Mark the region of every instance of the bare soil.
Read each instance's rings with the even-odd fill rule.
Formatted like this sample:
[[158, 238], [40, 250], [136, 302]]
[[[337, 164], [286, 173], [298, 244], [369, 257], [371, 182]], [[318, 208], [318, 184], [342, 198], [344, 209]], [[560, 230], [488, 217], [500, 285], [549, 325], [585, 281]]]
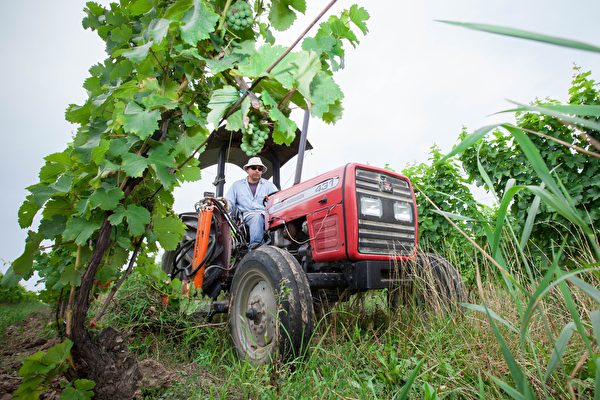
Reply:
[[[0, 340], [0, 400], [12, 400], [12, 394], [18, 387], [21, 381], [18, 372], [25, 358], [39, 351], [44, 351], [60, 342], [60, 338], [54, 337], [44, 329], [51, 323], [53, 317], [49, 309], [32, 314], [19, 323], [8, 327]], [[139, 362], [139, 367], [143, 377], [140, 383], [143, 388], [155, 388], [168, 387], [176, 378], [176, 374], [153, 359], [147, 359]], [[52, 400], [59, 399], [60, 393], [60, 382], [66, 378], [58, 377], [48, 387], [46, 392], [39, 397], [45, 400]], [[139, 390], [135, 398], [141, 398]]]
[[[7, 400], [12, 399], [12, 394], [20, 384], [21, 379], [18, 375], [18, 371], [22, 364], [25, 358], [37, 352], [46, 350], [59, 342], [58, 338], [50, 338], [44, 333], [44, 329], [51, 321], [51, 314], [49, 310], [44, 310], [33, 314], [27, 317], [18, 324], [12, 325], [7, 328], [3, 337], [0, 337], [0, 400]], [[54, 383], [47, 394], [41, 396], [42, 399], [58, 399], [57, 388], [58, 390], [58, 382]]]

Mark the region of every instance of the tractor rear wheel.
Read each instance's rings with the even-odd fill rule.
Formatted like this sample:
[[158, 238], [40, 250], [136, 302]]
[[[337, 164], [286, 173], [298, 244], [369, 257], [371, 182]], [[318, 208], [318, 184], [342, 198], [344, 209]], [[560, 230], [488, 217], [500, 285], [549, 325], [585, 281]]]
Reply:
[[245, 359], [254, 364], [262, 364], [279, 357], [286, 359], [302, 355], [308, 344], [312, 332], [314, 320], [312, 298], [307, 278], [298, 262], [288, 252], [273, 246], [262, 246], [244, 256], [236, 270], [231, 287], [230, 330], [233, 344], [240, 359]]
[[180, 218], [187, 228], [181, 241], [176, 250], [167, 251], [163, 254], [161, 263], [163, 271], [170, 275], [174, 274], [174, 278], [176, 277], [182, 280], [186, 280], [190, 279], [185, 276], [185, 271], [191, 271], [197, 228], [197, 214], [192, 212], [180, 214]]
[[419, 253], [415, 261], [400, 266], [408, 269], [409, 282], [388, 290], [388, 303], [391, 311], [395, 312], [401, 304], [408, 304], [412, 302], [418, 305], [428, 306], [439, 311], [444, 311], [456, 304], [466, 301], [467, 297], [466, 290], [459, 271], [448, 261], [442, 257], [431, 253]]
[[[186, 231], [176, 250], [170, 251], [165, 251], [162, 257], [162, 268], [169, 276], [185, 281], [193, 280], [193, 261], [198, 222], [198, 213], [189, 212], [178, 215], [186, 226]], [[208, 268], [204, 276], [204, 281], [202, 289], [205, 294], [214, 299], [218, 296], [221, 290], [221, 285], [218, 281], [223, 269], [215, 268]], [[207, 265], [210, 266], [210, 261], [215, 259], [219, 255], [222, 250], [222, 246], [217, 241], [217, 233], [214, 218], [211, 225], [207, 254]]]

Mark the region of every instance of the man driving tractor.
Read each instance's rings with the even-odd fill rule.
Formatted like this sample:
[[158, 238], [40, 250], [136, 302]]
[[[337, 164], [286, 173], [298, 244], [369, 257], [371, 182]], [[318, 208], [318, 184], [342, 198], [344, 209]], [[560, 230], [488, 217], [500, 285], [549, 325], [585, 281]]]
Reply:
[[259, 157], [251, 157], [243, 168], [247, 173], [247, 177], [233, 183], [226, 196], [232, 215], [240, 214], [244, 222], [248, 226], [249, 232], [249, 248], [255, 248], [263, 242], [265, 226], [265, 201], [268, 197], [268, 195], [278, 191], [277, 187], [271, 182], [261, 177], [267, 168]]

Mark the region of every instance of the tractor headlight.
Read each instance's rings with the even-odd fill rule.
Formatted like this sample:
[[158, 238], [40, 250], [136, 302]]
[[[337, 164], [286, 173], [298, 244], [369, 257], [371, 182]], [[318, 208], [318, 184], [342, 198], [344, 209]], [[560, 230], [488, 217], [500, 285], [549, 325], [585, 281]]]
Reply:
[[370, 216], [374, 216], [379, 218], [383, 215], [383, 211], [381, 199], [377, 198], [367, 197], [361, 197], [360, 202], [360, 207], [361, 207], [360, 211], [362, 215]]
[[411, 205], [409, 203], [401, 202], [394, 202], [393, 208], [394, 212], [394, 218], [399, 221], [408, 222], [412, 222], [413, 218], [412, 209]]

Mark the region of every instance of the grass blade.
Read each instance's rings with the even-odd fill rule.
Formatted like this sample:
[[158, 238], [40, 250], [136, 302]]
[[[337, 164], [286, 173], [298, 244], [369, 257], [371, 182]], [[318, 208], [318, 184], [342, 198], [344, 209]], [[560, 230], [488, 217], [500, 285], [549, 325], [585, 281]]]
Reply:
[[493, 184], [492, 181], [487, 173], [480, 160], [479, 153], [481, 146], [479, 146], [477, 150], [477, 165], [479, 174], [480, 174], [488, 188], [487, 188], [489, 192], [491, 192], [494, 197], [494, 201], [498, 202], [498, 196], [496, 192]]
[[505, 224], [505, 219], [508, 212], [508, 208], [511, 203], [514, 196], [520, 191], [525, 188], [521, 186], [513, 186], [505, 192], [498, 210], [496, 221], [496, 226], [494, 234], [492, 238], [491, 246], [491, 250], [492, 254], [495, 254], [498, 248], [502, 234], [502, 231]]
[[495, 25], [441, 20], [437, 20], [439, 22], [485, 32], [506, 36], [529, 40], [580, 50], [600, 53], [600, 47], [590, 44], [582, 42], [533, 32], [512, 28]]
[[591, 312], [590, 317], [594, 334], [596, 345], [600, 346], [600, 310], [595, 310]]
[[515, 333], [518, 334], [519, 332], [510, 322], [505, 319], [501, 317], [494, 311], [484, 306], [475, 304], [467, 303], [461, 303], [460, 305], [464, 308], [471, 310], [480, 312], [486, 314], [506, 327], [506, 328]]
[[570, 277], [572, 278], [567, 279], [577, 286], [583, 291], [589, 295], [595, 301], [600, 304], [600, 291], [593, 286], [584, 281], [579, 278], [575, 277]]
[[478, 129], [474, 132], [466, 137], [463, 141], [456, 146], [446, 155], [436, 163], [433, 167], [442, 163], [453, 156], [461, 153], [468, 148], [472, 146], [491, 131], [502, 125], [500, 124], [495, 124], [493, 125], [489, 125]]
[[547, 107], [531, 105], [522, 104], [514, 101], [508, 100], [512, 103], [528, 111], [538, 112], [543, 114], [552, 116], [560, 120], [568, 123], [577, 125], [582, 126], [595, 131], [600, 131], [600, 124], [592, 120], [577, 117], [573, 117], [567, 114], [555, 111]]
[[578, 225], [587, 235], [593, 232], [583, 218], [580, 217], [576, 210], [569, 206], [565, 201], [564, 197], [560, 196], [560, 198], [539, 186], [527, 186], [527, 189], [542, 199], [545, 204], [574, 224]]
[[[543, 103], [537, 105], [538, 107], [555, 112], [565, 114], [600, 118], [600, 106], [587, 104], [582, 105], [560, 104]], [[503, 113], [507, 113], [522, 112], [531, 111], [529, 107], [519, 106], [519, 107], [499, 112], [498, 114]]]
[[481, 374], [478, 374], [478, 388], [479, 400], [484, 400], [486, 399], [485, 394], [485, 390], [483, 381], [481, 377]]
[[[565, 301], [565, 303], [573, 320], [590, 356], [593, 356], [594, 353], [592, 344], [587, 334], [580, 317], [579, 311], [568, 286], [566, 282], [562, 281], [558, 286]], [[557, 271], [557, 275], [561, 273], [561, 271]]]
[[412, 387], [418, 375], [425, 360], [425, 358], [421, 359], [417, 365], [413, 370], [410, 375], [405, 384], [403, 385], [399, 394], [399, 399], [401, 400], [405, 400], [408, 398], [410, 390]]
[[465, 221], [469, 222], [474, 221], [474, 219], [469, 217], [454, 213], [443, 211], [431, 210], [435, 213], [444, 216], [444, 215], [451, 219]]
[[523, 315], [521, 323], [521, 329], [520, 333], [521, 343], [525, 342], [526, 337], [529, 326], [529, 323], [537, 306], [543, 297], [547, 292], [547, 290], [558, 269], [558, 261], [562, 253], [562, 248], [558, 255], [554, 259], [552, 266], [544, 276], [533, 295], [530, 298], [525, 312]]
[[491, 379], [499, 386], [509, 395], [514, 399], [519, 400], [524, 400], [527, 398], [517, 390], [502, 380], [494, 376], [491, 376]]
[[544, 377], [544, 381], [547, 381], [554, 371], [559, 364], [566, 349], [569, 341], [572, 335], [575, 331], [576, 327], [574, 322], [570, 322], [564, 326], [555, 344], [549, 361], [547, 367]]
[[508, 124], [502, 125], [515, 139], [526, 157], [534, 169], [537, 175], [546, 185], [554, 195], [562, 197], [562, 194], [557, 184], [551, 175], [550, 171], [543, 160], [539, 151], [535, 145], [527, 135], [527, 134], [517, 127]]
[[523, 396], [518, 398], [532, 398], [532, 392], [526, 377], [521, 368], [516, 361], [498, 327], [491, 316], [490, 311], [487, 307], [485, 307], [488, 317], [488, 319], [498, 342], [499, 342], [501, 351], [506, 362], [507, 362], [512, 378], [516, 385], [516, 387], [521, 389], [514, 392]]
[[[538, 195], [535, 195], [534, 199], [529, 207], [526, 221], [522, 231], [521, 236], [519, 243], [519, 248], [524, 251], [532, 231], [539, 208], [540, 207], [541, 199]], [[540, 185], [540, 188], [544, 189], [545, 184]]]

